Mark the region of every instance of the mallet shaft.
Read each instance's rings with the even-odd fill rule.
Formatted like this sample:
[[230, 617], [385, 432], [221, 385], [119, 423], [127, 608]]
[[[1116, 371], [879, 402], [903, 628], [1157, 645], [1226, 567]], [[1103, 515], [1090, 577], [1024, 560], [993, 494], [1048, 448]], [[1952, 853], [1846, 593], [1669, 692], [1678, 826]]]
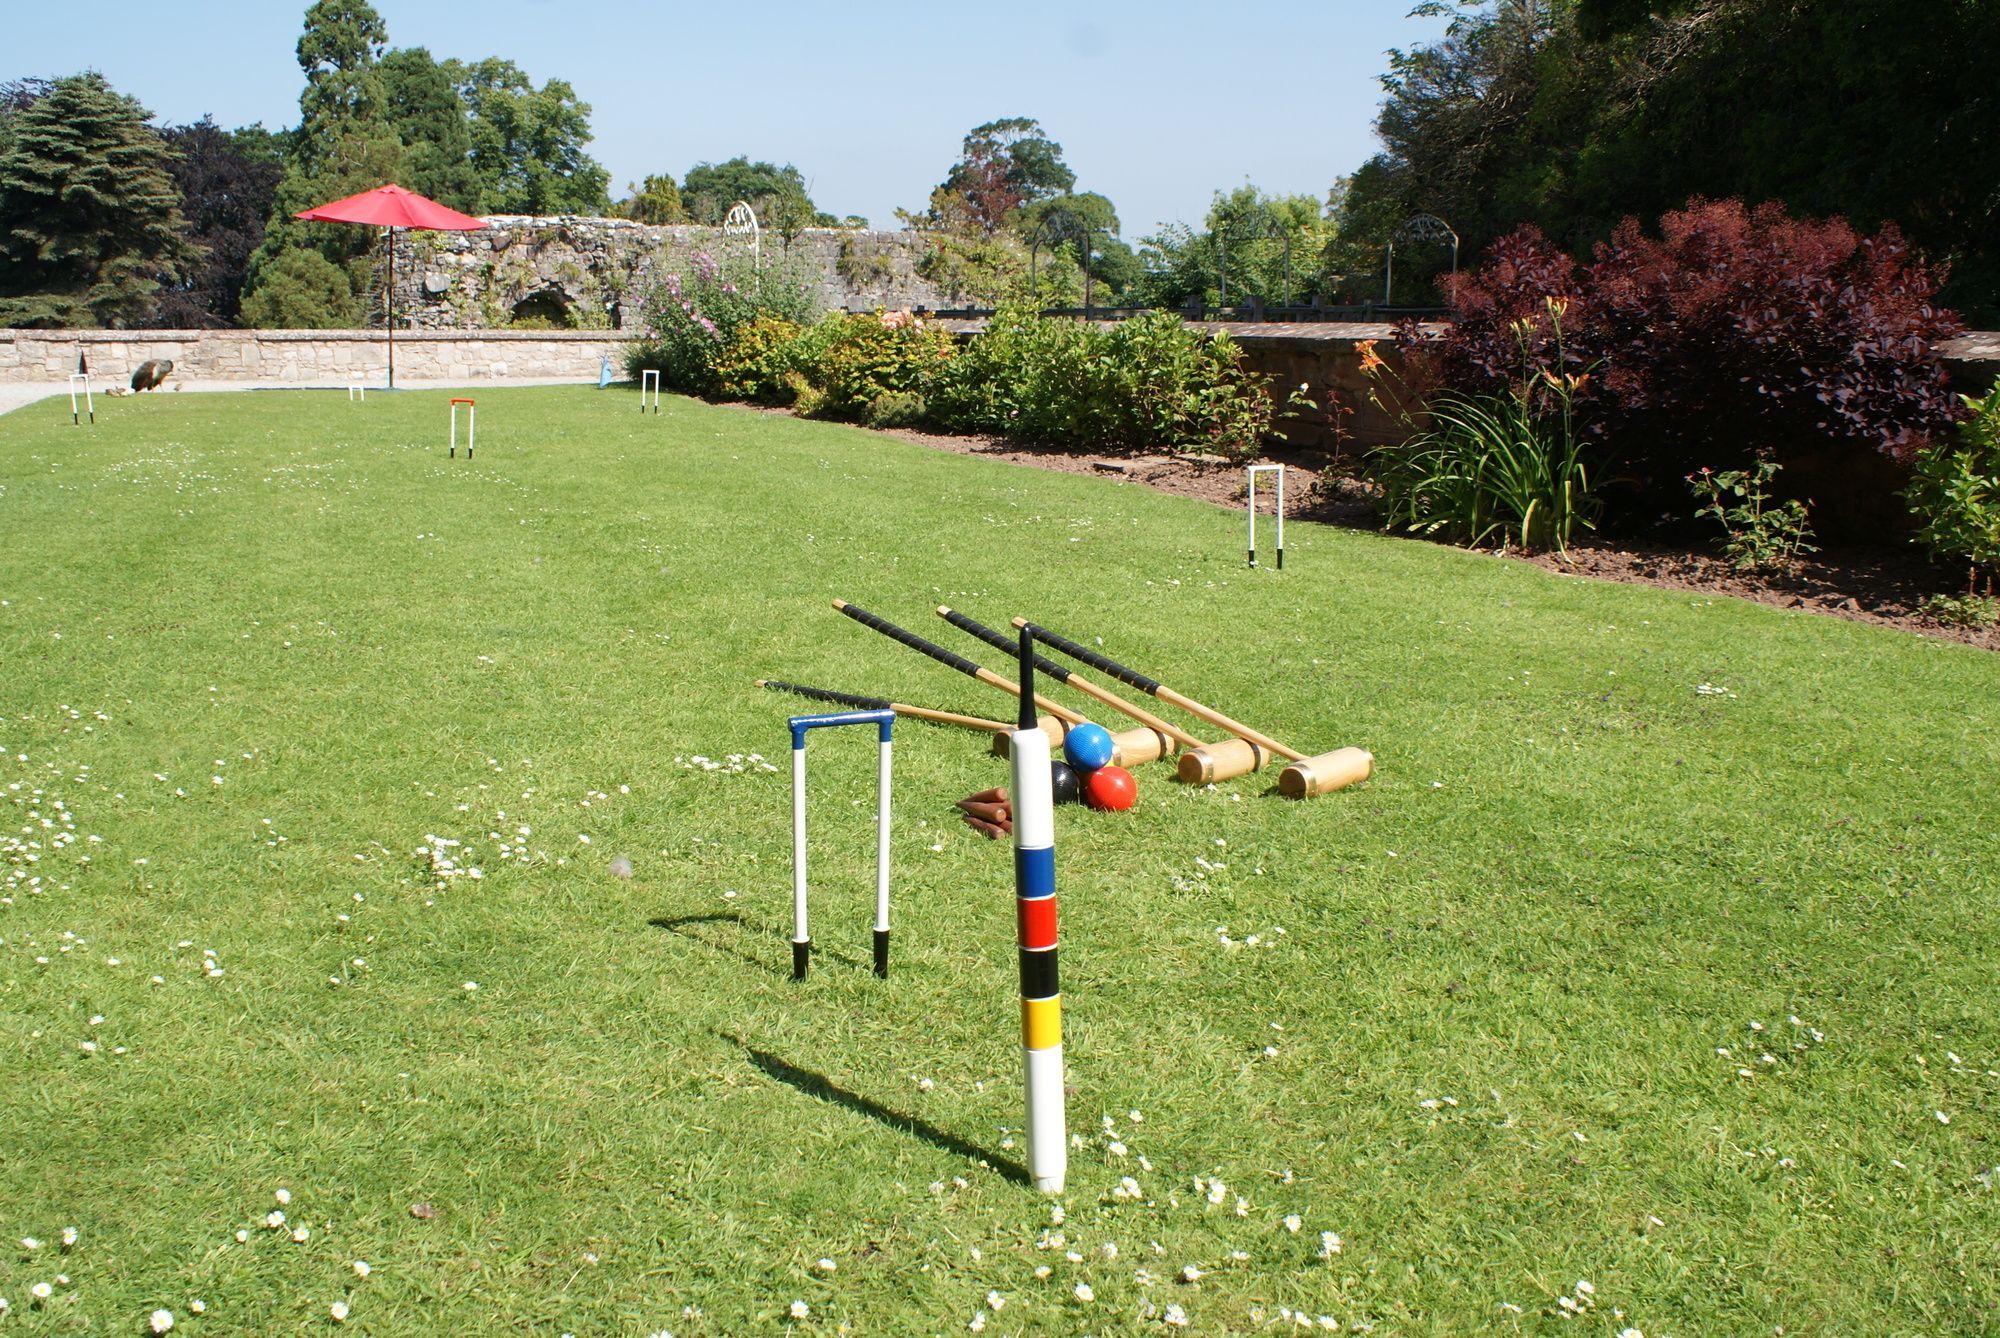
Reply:
[[[1123, 699], [1043, 656], [1036, 655], [1033, 662], [1036, 670], [1189, 747], [1200, 747], [1202, 741], [1169, 722]], [[945, 606], [939, 606], [937, 614], [955, 626], [999, 649], [1011, 651], [1010, 639], [1004, 634]]]
[[[957, 671], [1018, 697], [1021, 691], [1017, 684], [942, 647], [841, 599], [833, 599], [833, 607], [858, 622]], [[1041, 709], [1070, 724], [1087, 723], [1087, 718], [1036, 693], [1033, 700]]]
[[1293, 761], [1303, 760], [1307, 755], [1292, 749], [1266, 735], [1186, 697], [1088, 647], [1021, 619], [1015, 619], [1015, 625], [1027, 631], [1037, 640], [1138, 690], [1175, 706], [1228, 732]]
[[924, 708], [869, 696], [773, 680], [755, 680], [758, 687], [792, 693], [806, 698], [863, 709], [888, 709], [900, 716], [991, 733], [1005, 733], [1013, 727], [1003, 722], [930, 708]]

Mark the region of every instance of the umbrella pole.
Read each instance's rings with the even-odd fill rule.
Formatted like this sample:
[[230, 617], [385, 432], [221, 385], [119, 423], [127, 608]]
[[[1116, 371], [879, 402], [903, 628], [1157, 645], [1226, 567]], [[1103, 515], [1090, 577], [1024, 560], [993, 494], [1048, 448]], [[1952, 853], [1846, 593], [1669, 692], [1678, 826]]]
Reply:
[[395, 229], [392, 225], [388, 230], [389, 244], [389, 284], [385, 295], [388, 342], [388, 389], [394, 390], [395, 354], [394, 303], [394, 292], [396, 272]]

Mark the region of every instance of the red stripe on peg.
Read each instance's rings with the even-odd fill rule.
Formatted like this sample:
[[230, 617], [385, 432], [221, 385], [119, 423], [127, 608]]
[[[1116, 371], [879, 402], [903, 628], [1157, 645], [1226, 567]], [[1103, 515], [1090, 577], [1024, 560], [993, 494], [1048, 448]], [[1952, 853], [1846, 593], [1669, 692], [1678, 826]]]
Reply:
[[1019, 945], [1023, 948], [1033, 950], [1055, 947], [1057, 942], [1057, 899], [1053, 896], [1018, 900]]

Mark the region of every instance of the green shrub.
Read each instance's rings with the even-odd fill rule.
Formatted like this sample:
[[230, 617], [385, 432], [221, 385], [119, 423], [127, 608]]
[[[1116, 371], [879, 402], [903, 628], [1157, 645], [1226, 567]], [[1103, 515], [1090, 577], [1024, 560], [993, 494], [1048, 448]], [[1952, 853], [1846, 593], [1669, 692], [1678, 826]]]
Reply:
[[799, 368], [819, 394], [809, 410], [819, 416], [853, 420], [863, 419], [877, 400], [889, 395], [919, 393], [957, 353], [955, 340], [946, 332], [904, 313], [828, 316], [810, 336], [799, 340]]
[[368, 320], [364, 301], [357, 296], [349, 274], [312, 249], [292, 248], [281, 251], [277, 258], [260, 269], [253, 289], [242, 303], [241, 316], [247, 327], [267, 329], [347, 329], [363, 327]]
[[1043, 317], [1030, 307], [1016, 304], [1001, 308], [939, 379], [931, 394], [938, 419], [953, 430], [991, 433], [1053, 445], [1122, 445], [1131, 439], [1126, 380], [1109, 356], [1104, 331], [1075, 320]]
[[1231, 341], [1190, 331], [1173, 314], [1155, 313], [1109, 327], [1041, 315], [1027, 306], [1011, 305], [999, 310], [930, 388], [933, 418], [951, 430], [986, 432], [1053, 445], [1198, 447], [1238, 455], [1254, 450], [1271, 429], [1275, 408], [1265, 381], [1244, 369], [1241, 353]]
[[928, 412], [925, 397], [915, 392], [888, 392], [878, 396], [869, 406], [863, 418], [868, 426], [877, 428], [910, 427], [919, 425], [926, 419]]
[[1225, 333], [1207, 337], [1187, 329], [1177, 316], [1156, 311], [1112, 327], [1109, 356], [1128, 373], [1132, 440], [1135, 445], [1158, 441], [1184, 446], [1196, 446], [1231, 455], [1249, 455], [1271, 433], [1276, 409], [1268, 380], [1247, 371], [1241, 350]]
[[[1793, 498], [1776, 505], [1767, 488], [1781, 467], [1776, 461], [1760, 457], [1749, 470], [1717, 472], [1704, 468], [1687, 479], [1698, 500], [1705, 502], [1695, 515], [1715, 519], [1725, 528], [1724, 553], [1739, 571], [1791, 568], [1801, 553], [1819, 551], [1811, 543], [1807, 504]], [[1735, 497], [1736, 504], [1725, 506], [1724, 497]]]
[[1974, 628], [1990, 627], [2000, 622], [2000, 599], [1989, 595], [1952, 596], [1940, 594], [1931, 596], [1920, 605], [1919, 612], [1925, 613], [1946, 625]]
[[659, 369], [666, 386], [702, 396], [718, 392], [718, 366], [739, 330], [763, 315], [774, 316], [797, 323], [809, 321], [816, 310], [818, 283], [802, 262], [778, 262], [758, 267], [753, 257], [741, 252], [720, 263], [705, 252], [696, 252], [685, 272], [673, 271], [646, 287], [638, 302], [644, 336], [627, 347], [626, 366], [628, 378], [636, 380], [644, 369]]
[[1990, 594], [1993, 570], [2000, 567], [2000, 391], [1980, 400], [1960, 397], [1971, 416], [1959, 425], [1954, 437], [1921, 450], [1913, 460], [1912, 480], [1905, 495], [1919, 524], [1915, 539], [1926, 545], [1935, 558], [1968, 564], [1967, 598], [1977, 595], [1982, 571]]
[[791, 320], [762, 314], [740, 328], [718, 356], [714, 367], [716, 390], [722, 397], [771, 404], [789, 404], [795, 396], [792, 384], [802, 327]]

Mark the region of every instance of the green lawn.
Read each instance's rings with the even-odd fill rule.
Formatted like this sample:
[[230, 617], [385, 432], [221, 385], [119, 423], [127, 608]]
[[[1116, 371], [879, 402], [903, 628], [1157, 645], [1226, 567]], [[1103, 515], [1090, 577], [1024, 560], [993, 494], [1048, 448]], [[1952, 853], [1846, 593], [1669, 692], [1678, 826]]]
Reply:
[[[1386, 1333], [1922, 1334], [2000, 1330], [1999, 658], [1906, 634], [1734, 602], [1586, 582], [1425, 544], [1295, 524], [1285, 573], [1242, 569], [1241, 514], [1112, 483], [937, 453], [861, 431], [679, 401], [642, 418], [629, 392], [483, 389], [477, 459], [446, 459], [444, 393], [163, 395], [102, 405], [93, 431], [44, 402], [0, 423], [0, 1188], [0, 1332], [140, 1332], [157, 1306], [185, 1333], [326, 1332], [335, 1302], [367, 1333], [962, 1333], [1096, 1333], [1286, 1331], [1303, 1322]], [[973, 736], [908, 723], [898, 728], [894, 977], [868, 974], [873, 747], [852, 735], [813, 743], [816, 973], [790, 983], [787, 714], [810, 707], [750, 687], [763, 674], [1002, 715], [1006, 702], [832, 613], [838, 595], [995, 663], [928, 611], [945, 601], [993, 624], [1028, 614], [1312, 750], [1359, 743], [1379, 758], [1368, 786], [1300, 804], [1276, 798], [1269, 775], [1195, 791], [1148, 767], [1132, 814], [1063, 813], [1058, 828], [1073, 1153], [1060, 1209], [1023, 1185], [1011, 860], [955, 823], [952, 800], [1004, 777]], [[435, 836], [484, 876], [437, 877], [423, 851]]]

